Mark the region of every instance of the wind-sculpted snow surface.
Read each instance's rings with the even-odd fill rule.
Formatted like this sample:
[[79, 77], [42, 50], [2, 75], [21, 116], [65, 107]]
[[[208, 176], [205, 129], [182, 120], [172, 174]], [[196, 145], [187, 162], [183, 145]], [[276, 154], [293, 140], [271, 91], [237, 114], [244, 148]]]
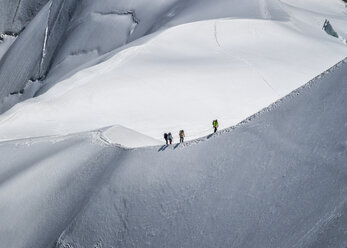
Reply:
[[194, 145], [174, 146], [158, 150], [159, 147], [123, 151], [127, 158], [120, 163], [116, 161], [112, 163], [113, 171], [105, 182], [99, 193], [93, 196], [89, 203], [63, 233], [58, 242], [58, 247], [235, 247], [241, 248], [260, 247], [289, 247], [293, 248], [306, 247], [345, 247], [347, 243], [346, 229], [347, 207], [347, 111], [345, 107], [347, 103], [347, 65], [345, 61], [274, 105], [251, 120], [219, 135], [209, 137], [207, 141]]
[[224, 130], [214, 135], [180, 145], [162, 146], [126, 150], [103, 142], [98, 132], [59, 137], [51, 137], [19, 140], [0, 143], [0, 238], [2, 246], [16, 248], [45, 248], [55, 246], [60, 248], [113, 247], [231, 247], [244, 248], [257, 247], [326, 248], [345, 247], [347, 243], [346, 231], [347, 199], [347, 128], [347, 65], [346, 60], [309, 83], [238, 126]]

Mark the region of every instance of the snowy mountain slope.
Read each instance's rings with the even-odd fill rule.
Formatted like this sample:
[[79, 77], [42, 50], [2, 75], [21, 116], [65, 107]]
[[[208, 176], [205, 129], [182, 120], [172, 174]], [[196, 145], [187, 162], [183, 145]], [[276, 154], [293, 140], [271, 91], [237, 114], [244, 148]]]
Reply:
[[[74, 1], [60, 1], [48, 2], [22, 32], [0, 62], [1, 112], [5, 111], [17, 102], [32, 96], [37, 92], [38, 97], [18, 105], [0, 117], [0, 139], [5, 140], [38, 136], [59, 135], [96, 129], [118, 124], [160, 140], [163, 132], [171, 131], [176, 135], [179, 129], [185, 129], [189, 140], [210, 133], [211, 120], [219, 117], [222, 127], [233, 125], [290, 92], [346, 56], [347, 52], [346, 45], [340, 40], [325, 33], [321, 28], [326, 18], [341, 37], [345, 37], [346, 16], [344, 2], [323, 0], [316, 4], [294, 0], [233, 1], [227, 0], [209, 1], [205, 0], [175, 1], [139, 1], [85, 1], [74, 5]], [[46, 79], [31, 86], [26, 81], [32, 77]], [[14, 92], [20, 92], [25, 86], [28, 92], [26, 96], [8, 95]]]
[[[8, 54], [1, 62], [0, 69], [0, 99], [14, 91], [18, 91], [23, 88], [29, 78], [40, 79], [45, 78], [49, 72], [51, 66], [59, 65], [68, 63], [68, 68], [64, 74], [94, 58], [119, 47], [133, 40], [155, 31], [164, 25], [168, 26], [167, 22], [174, 21], [176, 25], [183, 22], [228, 16], [232, 15], [239, 16], [239, 9], [229, 12], [232, 8], [232, 2], [223, 0], [212, 2], [203, 0], [193, 1], [180, 1], [176, 0], [164, 1], [159, 0], [153, 1], [113, 1], [109, 0], [97, 1], [86, 0], [82, 1], [73, 0], [69, 1], [64, 0], [48, 1], [42, 9], [38, 12], [39, 7], [46, 1], [27, 1], [25, 4], [22, 0], [12, 4], [5, 2], [1, 4], [10, 11], [4, 15], [4, 24], [12, 20], [11, 28], [17, 20], [26, 19], [25, 15], [37, 13], [29, 24], [20, 22], [21, 27], [26, 29]], [[248, 3], [242, 6], [243, 12], [257, 5], [257, 1], [248, 0]], [[192, 11], [181, 14], [182, 11], [195, 7]], [[15, 56], [26, 57], [26, 63]], [[12, 17], [11, 11], [16, 6], [15, 10]], [[197, 5], [200, 9], [195, 13]], [[99, 37], [106, 37], [100, 41]], [[72, 55], [73, 59], [69, 59]]]
[[166, 148], [161, 146], [126, 150], [102, 142], [98, 133], [88, 133], [62, 137], [27, 139], [0, 143], [0, 156], [2, 160], [0, 168], [0, 244], [5, 247], [124, 247], [292, 247], [345, 247], [347, 240], [344, 234], [346, 230], [347, 156], [346, 102], [347, 98], [347, 59], [313, 81], [238, 126], [204, 139]]
[[168, 148], [163, 151], [153, 148], [127, 151], [126, 159], [120, 163], [113, 163], [114, 170], [109, 179], [63, 234], [58, 243], [58, 247], [165, 247], [343, 247], [347, 244], [346, 232], [347, 196], [347, 139], [346, 99], [347, 93], [347, 60], [332, 70], [316, 79], [304, 88], [298, 90], [248, 122], [199, 144], [180, 148]]
[[[328, 67], [337, 58], [347, 55], [347, 50], [345, 45], [324, 33], [321, 29], [314, 30], [315, 35], [321, 34], [324, 41], [307, 38], [308, 26], [305, 33], [298, 33], [295, 25], [287, 23], [259, 20], [214, 20], [194, 23], [176, 27], [160, 33], [156, 36], [120, 52], [103, 63], [80, 72], [61, 82], [44, 94], [21, 104], [1, 116], [0, 121], [0, 138], [4, 140], [37, 136], [56, 135], [91, 130], [110, 125], [119, 124], [138, 131], [156, 139], [161, 139], [164, 132], [171, 131], [175, 136], [180, 129], [185, 129], [189, 139], [205, 135], [211, 131], [211, 120], [218, 118], [222, 127], [233, 125], [263, 108], [301, 85]], [[238, 33], [237, 37], [229, 35]]]
[[[290, 17], [282, 2], [270, 0], [266, 1], [259, 1], [249, 0], [241, 2], [220, 0], [216, 1], [197, 0], [193, 1], [161, 1], [155, 2], [151, 1], [151, 8], [148, 10], [146, 1], [120, 1], [115, 3], [114, 1], [106, 1], [101, 4], [93, 1], [80, 7], [77, 17], [72, 22], [71, 27], [68, 31], [67, 38], [59, 52], [52, 66], [53, 73], [50, 73], [45, 81], [46, 86], [43, 92], [60, 80], [86, 66], [90, 66], [90, 60], [100, 55], [119, 47], [127, 42], [132, 41], [152, 32], [185, 23], [202, 20], [229, 17], [233, 18], [252, 19], [268, 19], [280, 21], [287, 21]], [[334, 21], [346, 16], [344, 13], [340, 13], [336, 9], [342, 10], [344, 5], [337, 1], [333, 4], [327, 1], [324, 6], [329, 10], [329, 17]], [[320, 29], [327, 14], [323, 12], [311, 16], [307, 21], [312, 28], [312, 18], [320, 19], [319, 23], [314, 23], [315, 28]], [[335, 7], [335, 17], [330, 14], [331, 6]], [[344, 28], [345, 22], [339, 23], [339, 27]], [[101, 41], [98, 37], [109, 37]], [[291, 13], [293, 16], [297, 13]], [[89, 63], [85, 64], [87, 60]]]

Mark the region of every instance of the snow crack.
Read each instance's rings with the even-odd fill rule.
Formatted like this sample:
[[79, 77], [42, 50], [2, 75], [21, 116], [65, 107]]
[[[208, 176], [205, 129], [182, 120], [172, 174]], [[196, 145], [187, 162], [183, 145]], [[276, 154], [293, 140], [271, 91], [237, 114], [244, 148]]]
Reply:
[[18, 0], [18, 1], [14, 15], [12, 20], [12, 24], [13, 24], [17, 15], [19, 8], [21, 4], [22, 0]]
[[137, 18], [135, 10], [114, 10], [116, 11], [104, 12], [94, 12], [101, 15], [129, 15], [131, 16], [134, 23], [139, 24], [140, 22], [141, 21]]
[[140, 22], [140, 20], [137, 16], [135, 10], [114, 10], [116, 11], [104, 12], [95, 12], [96, 14], [103, 15], [121, 15], [119, 16], [126, 15], [130, 15], [132, 19], [133, 24], [131, 25], [128, 36], [127, 42], [129, 42], [130, 38], [130, 37], [134, 31], [136, 27]]
[[215, 40], [218, 46], [221, 47], [221, 45], [218, 39], [217, 23], [218, 22], [215, 22], [214, 27], [214, 34]]

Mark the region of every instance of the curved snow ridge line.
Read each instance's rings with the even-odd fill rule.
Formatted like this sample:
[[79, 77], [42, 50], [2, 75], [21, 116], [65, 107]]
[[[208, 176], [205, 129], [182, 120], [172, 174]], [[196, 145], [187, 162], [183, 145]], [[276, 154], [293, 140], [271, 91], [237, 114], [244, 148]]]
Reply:
[[108, 146], [117, 147], [121, 148], [122, 149], [128, 150], [132, 148], [122, 147], [122, 145], [121, 144], [113, 143], [110, 142], [109, 139], [106, 138], [103, 134], [103, 132], [109, 127], [105, 127], [105, 128], [98, 130], [94, 132], [96, 135], [97, 139], [101, 141], [104, 144]]
[[[301, 94], [306, 90], [313, 86], [329, 74], [347, 62], [347, 57], [342, 60], [325, 71], [318, 75], [302, 86], [294, 90], [282, 98], [269, 105], [269, 106], [264, 108], [258, 112], [250, 116], [244, 120], [234, 126], [218, 131], [209, 135], [179, 144], [175, 144], [167, 147], [161, 146], [158, 151], [163, 151], [170, 147], [171, 150], [178, 149], [182, 149], [189, 146], [197, 144], [222, 135], [231, 132], [236, 129], [243, 126], [248, 123], [254, 119], [259, 117], [265, 113], [277, 108], [292, 99]], [[132, 148], [135, 149], [143, 149], [144, 147], [139, 148]], [[157, 148], [160, 146], [156, 146], [152, 148]]]

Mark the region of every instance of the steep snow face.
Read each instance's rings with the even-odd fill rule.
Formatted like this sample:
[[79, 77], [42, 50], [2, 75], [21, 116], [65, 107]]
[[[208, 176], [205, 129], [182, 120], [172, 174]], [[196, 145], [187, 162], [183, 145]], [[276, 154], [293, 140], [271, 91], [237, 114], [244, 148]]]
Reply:
[[49, 1], [40, 11], [26, 28], [19, 36], [0, 61], [0, 100], [11, 93], [23, 89], [30, 78], [36, 79], [44, 77], [51, 62], [52, 57], [64, 33], [68, 23], [76, 1], [56, 0], [58, 1]]
[[5, 54], [0, 61], [0, 99], [8, 96], [11, 92], [22, 90], [29, 79], [35, 72], [33, 73], [39, 65], [42, 55], [43, 45], [45, 37], [45, 31], [49, 16], [50, 8], [50, 4], [47, 4], [39, 13], [23, 32], [19, 35], [14, 43]]
[[22, 31], [26, 26], [49, 0], [2, 0], [0, 3], [0, 33], [7, 32], [18, 33]]
[[51, 137], [0, 142], [0, 156], [2, 160], [0, 168], [0, 238], [2, 246], [14, 248], [76, 247], [224, 247], [251, 248], [261, 247], [326, 248], [345, 247], [347, 240], [346, 233], [347, 199], [347, 128], [347, 60], [298, 90], [234, 128], [178, 146], [163, 146], [126, 150], [103, 143], [99, 132], [87, 133], [62, 137]]

